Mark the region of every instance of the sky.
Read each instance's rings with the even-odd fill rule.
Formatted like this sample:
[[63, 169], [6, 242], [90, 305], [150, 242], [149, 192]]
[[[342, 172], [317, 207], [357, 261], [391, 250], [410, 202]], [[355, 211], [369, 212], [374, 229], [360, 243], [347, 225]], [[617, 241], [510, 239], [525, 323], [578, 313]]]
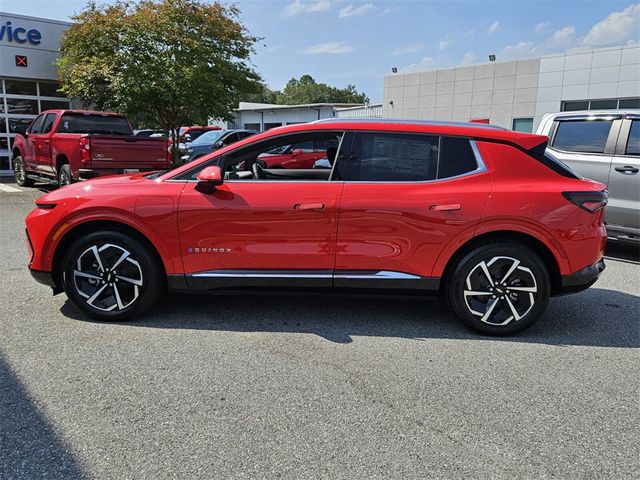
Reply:
[[[470, 1], [392, 0], [240, 0], [235, 2], [241, 11], [239, 18], [251, 34], [262, 38], [252, 58], [253, 66], [272, 89], [282, 89], [290, 78], [309, 74], [317, 80], [340, 88], [352, 83], [374, 102], [382, 100], [383, 77], [394, 67], [401, 71], [414, 71], [486, 62], [489, 54], [495, 54], [498, 61], [574, 50], [640, 42], [640, 3], [614, 0], [599, 1], [591, 0], [571, 1], [553, 0]], [[13, 2], [3, 0], [0, 9], [7, 12], [63, 20], [67, 20], [86, 6], [87, 0], [24, 0]], [[112, 3], [104, 0], [97, 3]]]

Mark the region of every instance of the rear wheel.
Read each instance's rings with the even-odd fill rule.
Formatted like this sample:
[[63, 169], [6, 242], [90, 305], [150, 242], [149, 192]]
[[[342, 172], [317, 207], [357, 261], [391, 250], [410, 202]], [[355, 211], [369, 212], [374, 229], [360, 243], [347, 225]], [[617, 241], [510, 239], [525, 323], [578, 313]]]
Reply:
[[58, 175], [58, 182], [59, 186], [63, 186], [70, 185], [73, 181], [71, 169], [69, 164], [64, 164], [59, 168]]
[[33, 186], [35, 182], [31, 179], [27, 177], [27, 173], [24, 166], [24, 162], [21, 156], [16, 156], [13, 160], [13, 166], [16, 182], [19, 186], [28, 187]]
[[118, 231], [100, 231], [77, 239], [68, 250], [63, 260], [63, 283], [65, 292], [74, 305], [92, 318], [113, 321], [123, 320], [142, 313], [158, 301], [164, 289], [164, 278], [162, 266], [153, 253], [137, 239]]
[[447, 300], [460, 321], [467, 326], [482, 333], [497, 335], [511, 334], [528, 328], [544, 313], [550, 297], [550, 278], [546, 267], [538, 255], [526, 246], [513, 242], [497, 242], [478, 247], [463, 257], [450, 276], [446, 286]]

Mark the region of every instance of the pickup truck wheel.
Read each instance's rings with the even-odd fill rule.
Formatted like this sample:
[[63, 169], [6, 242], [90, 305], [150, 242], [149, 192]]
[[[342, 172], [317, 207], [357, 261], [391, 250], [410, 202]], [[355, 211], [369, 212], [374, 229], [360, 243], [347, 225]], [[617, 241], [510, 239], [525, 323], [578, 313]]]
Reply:
[[68, 164], [63, 164], [60, 168], [58, 172], [58, 183], [60, 187], [70, 185], [73, 181], [70, 165]]
[[27, 178], [27, 173], [25, 169], [23, 160], [21, 156], [18, 156], [13, 159], [13, 165], [16, 182], [19, 186], [28, 187], [33, 186], [35, 182], [31, 179]]
[[485, 244], [475, 249], [462, 258], [445, 284], [447, 300], [459, 320], [468, 327], [485, 334], [494, 335], [504, 335], [519, 332], [529, 327], [544, 313], [550, 297], [550, 279], [546, 266], [537, 254], [525, 246], [517, 243], [507, 241]]
[[137, 316], [152, 307], [160, 298], [164, 290], [164, 275], [162, 266], [157, 258], [137, 239], [118, 231], [100, 231], [78, 238], [68, 250], [62, 262], [63, 284], [65, 292], [73, 304], [91, 318], [107, 321], [118, 321]]

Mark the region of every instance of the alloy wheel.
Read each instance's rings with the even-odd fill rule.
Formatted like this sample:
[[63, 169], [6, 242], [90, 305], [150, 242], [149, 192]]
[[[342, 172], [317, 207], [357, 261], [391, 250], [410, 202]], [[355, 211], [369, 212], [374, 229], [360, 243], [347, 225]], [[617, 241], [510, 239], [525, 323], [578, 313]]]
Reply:
[[506, 256], [494, 256], [488, 261], [483, 260], [476, 264], [465, 279], [464, 300], [470, 313], [486, 324], [499, 326], [518, 321], [528, 314], [536, 303], [535, 294], [539, 291], [536, 279], [530, 268], [522, 264], [520, 260]]
[[16, 180], [19, 184], [24, 183], [26, 175], [24, 169], [23, 162], [19, 160], [14, 162], [14, 172], [16, 179]]
[[106, 312], [123, 310], [128, 308], [138, 299], [143, 282], [142, 270], [139, 262], [133, 258], [131, 252], [120, 246], [111, 243], [107, 243], [100, 246], [92, 245], [79, 255], [73, 274], [73, 279], [76, 291], [86, 302], [92, 308]]

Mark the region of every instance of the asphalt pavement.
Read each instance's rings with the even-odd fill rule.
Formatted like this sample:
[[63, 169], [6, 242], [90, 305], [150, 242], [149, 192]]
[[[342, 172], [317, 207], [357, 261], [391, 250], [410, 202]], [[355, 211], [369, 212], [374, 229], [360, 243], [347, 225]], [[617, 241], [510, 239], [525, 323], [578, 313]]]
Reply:
[[169, 295], [156, 310], [130, 323], [100, 323], [87, 320], [65, 298], [34, 282], [28, 273], [23, 221], [39, 191], [12, 186], [16, 191], [0, 190], [0, 479], [68, 478], [135, 479], [193, 478], [230, 479], [522, 478], [640, 478], [640, 356], [640, 266], [637, 250], [615, 247], [608, 249], [607, 268], [595, 286], [580, 294], [552, 299], [544, 317], [528, 331], [508, 338], [483, 337], [464, 329], [438, 300], [409, 297], [250, 293], [206, 296]]

